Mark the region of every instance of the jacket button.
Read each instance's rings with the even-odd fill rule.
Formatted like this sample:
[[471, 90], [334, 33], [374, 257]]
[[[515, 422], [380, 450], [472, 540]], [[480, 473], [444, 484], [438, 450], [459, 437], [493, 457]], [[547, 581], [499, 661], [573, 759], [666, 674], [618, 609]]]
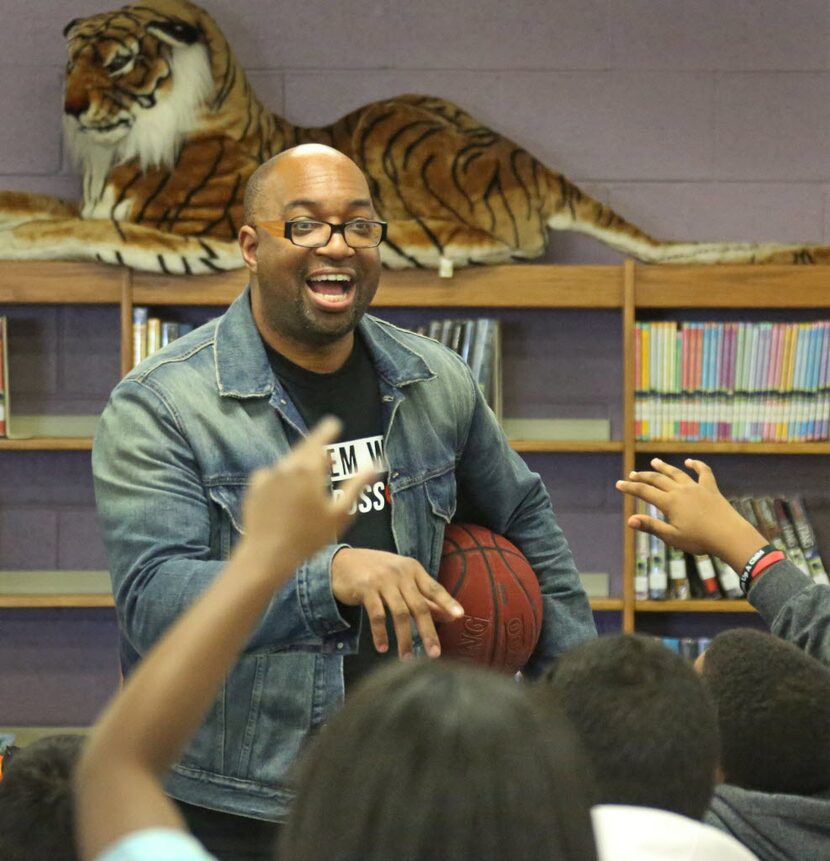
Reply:
[[341, 641], [336, 644], [336, 648], [339, 650], [343, 650], [344, 648], [344, 643]]

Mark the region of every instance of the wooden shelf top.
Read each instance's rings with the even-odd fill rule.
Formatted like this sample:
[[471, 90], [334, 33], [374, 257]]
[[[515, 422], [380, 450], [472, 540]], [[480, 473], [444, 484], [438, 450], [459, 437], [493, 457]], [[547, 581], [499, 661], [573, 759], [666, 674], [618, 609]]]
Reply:
[[521, 453], [610, 453], [623, 451], [623, 441], [549, 440], [532, 440], [510, 439], [510, 445], [515, 451]]
[[693, 600], [670, 600], [660, 601], [648, 600], [635, 602], [635, 612], [663, 613], [755, 613], [754, 609], [745, 599], [723, 600]]
[[93, 594], [0, 594], [0, 609], [21, 608], [81, 608], [114, 607], [112, 595]]
[[92, 451], [93, 437], [33, 437], [31, 438], [0, 438], [0, 451]]
[[596, 612], [603, 611], [621, 611], [623, 607], [623, 602], [622, 598], [590, 598], [590, 603], [591, 609]]
[[830, 455], [830, 442], [751, 443], [747, 442], [637, 442], [635, 446], [636, 453], [667, 454], [747, 454], [766, 455], [770, 454], [783, 455]]
[[130, 270], [94, 263], [47, 261], [0, 261], [0, 303], [41, 304], [120, 304], [123, 286], [131, 277]]
[[[510, 440], [511, 447], [516, 451], [522, 453], [590, 453], [621, 452], [624, 444], [620, 441], [543, 440]], [[18, 439], [0, 438], [0, 451], [91, 451], [93, 442], [93, 437], [35, 437]]]
[[[0, 594], [0, 608], [71, 608], [114, 607], [112, 596], [108, 595], [86, 594], [41, 594], [27, 595], [23, 594], [7, 595]], [[591, 609], [595, 611], [621, 611], [623, 603], [622, 599], [618, 598], [590, 598]]]
[[[620, 308], [622, 303], [622, 268], [618, 266], [566, 266], [539, 264], [518, 264], [506, 266], [471, 267], [457, 270], [452, 279], [442, 279], [432, 270], [384, 271], [372, 307], [483, 307], [554, 308]], [[197, 304], [223, 306], [229, 304], [246, 285], [246, 272], [242, 270], [228, 273], [187, 277], [163, 276], [137, 272], [133, 275], [133, 303], [142, 305]]]
[[764, 265], [717, 265], [695, 266], [639, 265], [635, 267], [635, 286], [634, 301], [636, 306], [648, 308], [830, 308], [830, 266]]

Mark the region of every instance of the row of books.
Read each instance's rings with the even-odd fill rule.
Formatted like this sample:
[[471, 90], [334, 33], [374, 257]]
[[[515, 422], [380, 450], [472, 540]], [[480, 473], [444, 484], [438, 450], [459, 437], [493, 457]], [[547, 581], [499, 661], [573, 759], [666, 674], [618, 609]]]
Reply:
[[493, 318], [458, 319], [447, 318], [434, 320], [413, 328], [417, 333], [433, 338], [458, 353], [470, 367], [474, 378], [480, 387], [485, 399], [497, 416], [501, 419], [503, 398], [502, 391], [501, 329], [500, 320]]
[[0, 315], [0, 437], [6, 437], [7, 431], [8, 396], [9, 392], [8, 375], [8, 351], [7, 318]]
[[635, 329], [635, 433], [638, 440], [785, 442], [826, 440], [830, 435], [830, 320], [805, 323], [737, 322], [671, 322], [637, 322]]
[[133, 350], [133, 368], [143, 360], [171, 342], [193, 330], [193, 325], [179, 322], [163, 320], [157, 317], [149, 315], [149, 309], [144, 306], [133, 306], [132, 336]]
[[[654, 535], [638, 532], [636, 537], [635, 568], [635, 597], [639, 600], [685, 600], [697, 598], [717, 599], [742, 597], [738, 573], [716, 556], [692, 555], [668, 546]], [[765, 536], [768, 542], [786, 554], [787, 558], [817, 583], [830, 584], [827, 573], [819, 552], [814, 531], [805, 510], [801, 496], [783, 497], [745, 497], [729, 499], [733, 507]], [[660, 511], [638, 499], [637, 512], [660, 518]]]

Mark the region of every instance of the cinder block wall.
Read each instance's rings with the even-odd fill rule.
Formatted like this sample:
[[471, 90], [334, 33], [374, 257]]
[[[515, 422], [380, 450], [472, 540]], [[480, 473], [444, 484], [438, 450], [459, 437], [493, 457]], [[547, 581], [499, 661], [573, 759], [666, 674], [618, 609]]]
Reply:
[[[202, 0], [228, 37], [263, 101], [295, 123], [321, 125], [370, 100], [406, 92], [426, 92], [454, 99], [483, 121], [519, 142], [644, 228], [667, 238], [820, 241], [829, 239], [825, 213], [830, 169], [830, 44], [830, 5], [822, 0], [625, 0], [477, 0], [473, 2], [370, 0], [308, 0], [300, 4], [255, 0]], [[107, 8], [101, 0], [0, 0], [0, 187], [76, 197], [79, 185], [64, 155], [60, 136], [61, 80], [64, 57], [61, 31], [67, 20]], [[551, 257], [560, 262], [604, 262], [618, 259], [592, 240], [555, 235]]]

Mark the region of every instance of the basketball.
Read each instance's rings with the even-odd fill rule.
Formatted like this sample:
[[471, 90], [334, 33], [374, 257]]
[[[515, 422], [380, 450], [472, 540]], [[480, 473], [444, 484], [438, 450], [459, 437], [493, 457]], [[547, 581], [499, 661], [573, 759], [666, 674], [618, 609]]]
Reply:
[[464, 616], [451, 622], [436, 625], [444, 656], [466, 660], [513, 674], [521, 670], [530, 658], [540, 636], [543, 608], [539, 583], [528, 561], [518, 548], [505, 538], [482, 526], [453, 523], [446, 528], [438, 580], [464, 608]]

